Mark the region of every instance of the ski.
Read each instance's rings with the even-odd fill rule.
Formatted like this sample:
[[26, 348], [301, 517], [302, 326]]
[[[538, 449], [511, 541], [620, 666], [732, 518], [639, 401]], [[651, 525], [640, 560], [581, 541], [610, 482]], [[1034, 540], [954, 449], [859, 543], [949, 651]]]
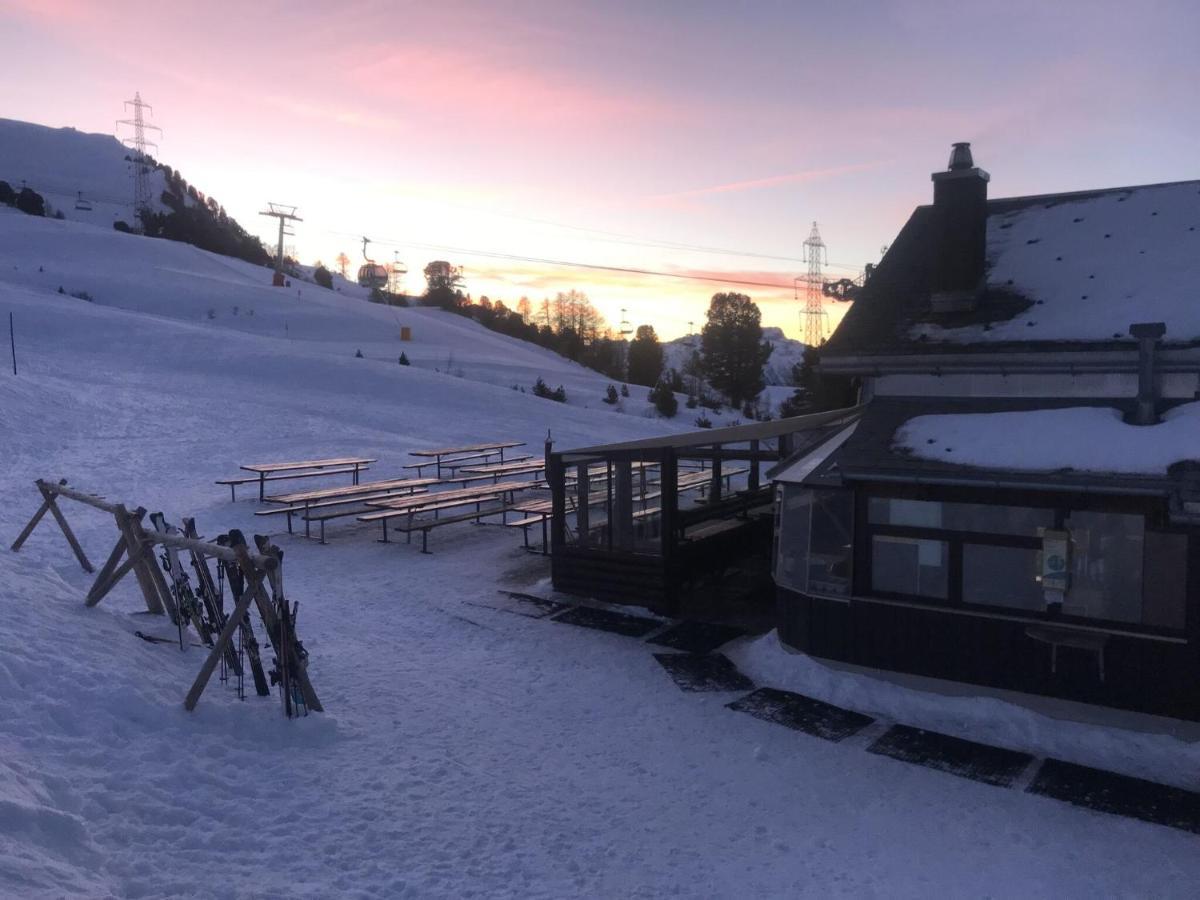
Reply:
[[[193, 592], [187, 575], [179, 560], [178, 554], [174, 548], [163, 544], [160, 561], [164, 571], [168, 574], [169, 583], [179, 611], [178, 624], [181, 650], [185, 648], [183, 632], [188, 623], [194, 627], [203, 644], [211, 646], [213, 642], [213, 635], [210, 623], [205, 620], [203, 608]], [[155, 530], [161, 534], [177, 534], [178, 530], [166, 523], [164, 515], [160, 512], [151, 513], [150, 519]]]
[[255, 535], [254, 540], [261, 555], [274, 557], [278, 564], [274, 569], [268, 572], [276, 621], [275, 630], [275, 668], [271, 673], [272, 683], [279, 685], [285, 715], [290, 718], [308, 714], [308, 709], [301, 692], [298, 675], [306, 667], [307, 653], [302, 644], [296, 637], [294, 625], [298, 604], [289, 606], [283, 591], [282, 549], [270, 543], [266, 535]]
[[[259, 647], [248, 612], [238, 624], [239, 644], [239, 656], [244, 655], [248, 660], [257, 696], [270, 696], [271, 690], [262, 664]], [[235, 608], [239, 603], [246, 588], [244, 575], [237, 564], [219, 561], [221, 570], [229, 584]], [[217, 545], [233, 547], [246, 544], [240, 531], [233, 530], [226, 534], [219, 535], [216, 539]], [[243, 684], [244, 670], [239, 680], [239, 685]], [[240, 689], [240, 696], [244, 699], [244, 689]]]
[[[191, 563], [196, 576], [197, 590], [204, 607], [214, 635], [219, 635], [224, 628], [227, 620], [224, 610], [223, 593], [219, 591], [214, 581], [205, 556], [194, 550], [189, 550]], [[237, 678], [242, 676], [241, 664], [236, 650], [231, 642], [226, 648], [224, 654], [224, 664]], [[199, 540], [194, 518], [183, 518], [183, 536]]]

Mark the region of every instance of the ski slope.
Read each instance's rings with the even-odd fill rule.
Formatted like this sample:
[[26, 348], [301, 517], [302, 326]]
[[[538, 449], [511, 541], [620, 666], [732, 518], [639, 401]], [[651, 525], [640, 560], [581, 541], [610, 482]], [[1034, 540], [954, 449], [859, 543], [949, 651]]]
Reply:
[[[142, 604], [129, 580], [90, 611], [81, 602], [89, 584], [48, 519], [19, 554], [0, 552], [0, 897], [674, 897], [1189, 896], [1200, 873], [1194, 836], [967, 781], [804, 736], [724, 709], [729, 695], [681, 693], [639, 641], [491, 610], [498, 586], [546, 592], [547, 562], [523, 551], [513, 530], [462, 525], [435, 532], [429, 557], [402, 543], [379, 544], [374, 531], [336, 524], [326, 547], [282, 535], [290, 597], [300, 603], [298, 630], [311, 654], [309, 674], [329, 712], [288, 723], [276, 699], [240, 701], [215, 679], [192, 715], [180, 703], [201, 662], [201, 652], [139, 642], [135, 628], [169, 634], [168, 624], [135, 615]], [[439, 311], [371, 306], [352, 287], [270, 289], [267, 271], [177, 244], [0, 211], [0, 319], [14, 312], [20, 375], [0, 374], [0, 531], [6, 547], [39, 504], [32, 479], [68, 477], [76, 487], [178, 518], [194, 514], [201, 532], [279, 528], [212, 482], [247, 462], [356, 453], [380, 457], [371, 477], [397, 475], [410, 450], [493, 437], [523, 439], [536, 454], [548, 429], [560, 447], [639, 437], [687, 426], [600, 404], [604, 379], [561, 358]], [[64, 502], [66, 514], [95, 563], [112, 547], [112, 523], [91, 509]], [[510, 389], [540, 376], [567, 389], [571, 403], [558, 404]], [[1157, 759], [1179, 758], [1183, 780], [1191, 757], [1162, 735], [1146, 737]]]

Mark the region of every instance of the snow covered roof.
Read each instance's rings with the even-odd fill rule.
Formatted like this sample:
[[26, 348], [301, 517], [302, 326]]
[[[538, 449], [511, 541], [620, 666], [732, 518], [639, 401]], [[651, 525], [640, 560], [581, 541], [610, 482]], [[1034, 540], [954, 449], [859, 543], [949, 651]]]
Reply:
[[1164, 184], [992, 200], [988, 202], [986, 290], [976, 311], [953, 318], [930, 313], [929, 288], [932, 230], [931, 206], [919, 207], [899, 235], [871, 281], [822, 352], [827, 355], [913, 352], [928, 353], [961, 351], [963, 345], [1043, 347], [1051, 345], [1131, 345], [1128, 329], [1133, 322], [1163, 321], [1168, 345], [1200, 342], [1200, 180]]
[[894, 449], [924, 459], [990, 469], [1047, 472], [1066, 470], [1143, 475], [1165, 475], [1172, 464], [1200, 458], [1200, 402], [1190, 402], [1169, 410], [1159, 424], [1146, 426], [1127, 425], [1120, 410], [1110, 407], [1077, 407], [979, 413], [921, 415], [907, 421], [896, 431]]

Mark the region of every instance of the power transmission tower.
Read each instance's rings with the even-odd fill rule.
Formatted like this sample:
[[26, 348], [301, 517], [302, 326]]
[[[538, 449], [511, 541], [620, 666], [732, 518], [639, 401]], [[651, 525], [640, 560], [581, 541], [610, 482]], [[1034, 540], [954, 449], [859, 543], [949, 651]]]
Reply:
[[151, 147], [158, 151], [157, 143], [146, 140], [145, 134], [146, 130], [163, 131], [158, 126], [147, 124], [142, 111], [148, 109], [152, 115], [152, 106], [141, 100], [140, 92], [135, 92], [135, 99], [124, 101], [124, 109], [133, 108], [133, 118], [117, 120], [116, 125], [118, 131], [122, 125], [133, 128], [133, 137], [121, 139], [124, 145], [134, 150], [133, 168], [134, 172], [134, 209], [135, 217], [141, 220], [142, 226], [140, 230], [144, 230], [145, 221], [151, 210], [150, 168], [146, 148]]
[[633, 334], [633, 330], [627, 318], [627, 312], [626, 308], [621, 308], [621, 319], [619, 325], [619, 335], [623, 338]]
[[825, 312], [822, 298], [823, 294], [822, 266], [827, 263], [827, 248], [820, 235], [817, 223], [814, 220], [809, 237], [804, 243], [804, 258], [808, 265], [805, 290], [804, 329], [804, 343], [811, 347], [818, 347], [825, 341]]
[[262, 215], [277, 218], [279, 222], [278, 245], [273, 283], [274, 286], [284, 286], [285, 282], [284, 271], [284, 237], [294, 235], [294, 232], [287, 231], [286, 224], [290, 221], [304, 221], [295, 214], [298, 207], [268, 202], [268, 210], [259, 212]]

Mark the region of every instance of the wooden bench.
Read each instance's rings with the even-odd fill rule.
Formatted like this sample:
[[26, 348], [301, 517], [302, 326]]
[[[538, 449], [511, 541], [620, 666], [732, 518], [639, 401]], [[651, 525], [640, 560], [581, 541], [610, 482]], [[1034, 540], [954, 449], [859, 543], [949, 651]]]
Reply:
[[356, 469], [352, 467], [337, 469], [329, 469], [317, 471], [292, 473], [281, 473], [261, 475], [250, 475], [216, 480], [215, 484], [231, 486], [231, 501], [236, 502], [236, 486], [245, 484], [260, 483], [260, 500], [266, 499], [261, 494], [261, 482], [270, 481], [297, 479], [348, 474], [357, 477], [357, 473], [368, 470], [370, 465], [361, 465]]
[[[479, 460], [489, 460], [498, 455], [498, 451], [487, 451], [487, 452], [472, 454], [452, 459], [442, 459], [439, 465], [454, 471], [456, 462], [466, 464]], [[425, 467], [438, 466], [439, 462], [435, 460], [428, 460], [420, 462], [405, 464], [401, 468], [410, 469], [416, 469], [419, 475]]]
[[[265, 516], [283, 514], [287, 515], [287, 527], [289, 535], [293, 533], [292, 514], [299, 514], [305, 523], [305, 537], [311, 537], [310, 523], [317, 521], [320, 525], [319, 543], [325, 544], [325, 521], [332, 519], [354, 515], [372, 510], [364, 505], [367, 501], [384, 499], [396, 496], [395, 491], [384, 491], [376, 493], [352, 495], [271, 508], [254, 512], [256, 516]], [[404, 495], [408, 496], [429, 494], [428, 487], [414, 487]], [[336, 507], [344, 507], [357, 503], [359, 508], [337, 510]], [[325, 509], [332, 510], [324, 514], [313, 515], [314, 510], [318, 511]]]
[[[466, 521], [475, 521], [495, 515], [505, 516], [512, 511], [512, 505], [504, 500], [500, 494], [487, 497], [455, 499], [440, 503], [433, 503], [407, 510], [378, 511], [359, 516], [359, 521], [380, 521], [382, 525], [382, 536], [379, 542], [388, 543], [388, 521], [397, 518], [405, 518], [404, 522], [392, 524], [393, 530], [405, 533], [410, 544], [413, 531], [422, 531], [422, 553], [428, 554], [428, 532], [434, 528]], [[458, 515], [441, 517], [437, 515], [442, 511], [460, 508], [474, 506], [473, 510]], [[434, 513], [434, 519], [417, 519], [417, 514]], [[484, 509], [483, 504], [498, 501], [500, 505]]]
[[[427, 531], [442, 524], [450, 524], [455, 521], [462, 521], [463, 517], [436, 518], [431, 522], [414, 522], [418, 514], [432, 512], [437, 516], [440, 511], [474, 505], [477, 510], [467, 518], [474, 518], [511, 511], [511, 498], [516, 492], [530, 489], [533, 484], [526, 482], [504, 482], [481, 488], [460, 489], [429, 494], [419, 498], [393, 498], [367, 502], [375, 510], [357, 517], [359, 521], [367, 522], [380, 521], [383, 531], [382, 542], [388, 542], [388, 522], [401, 517], [408, 520], [404, 526], [394, 526], [398, 530], [408, 532], [411, 540], [411, 530], [423, 530], [423, 552], [427, 552]], [[482, 505], [488, 502], [499, 502], [501, 506], [490, 511], [482, 510]]]

